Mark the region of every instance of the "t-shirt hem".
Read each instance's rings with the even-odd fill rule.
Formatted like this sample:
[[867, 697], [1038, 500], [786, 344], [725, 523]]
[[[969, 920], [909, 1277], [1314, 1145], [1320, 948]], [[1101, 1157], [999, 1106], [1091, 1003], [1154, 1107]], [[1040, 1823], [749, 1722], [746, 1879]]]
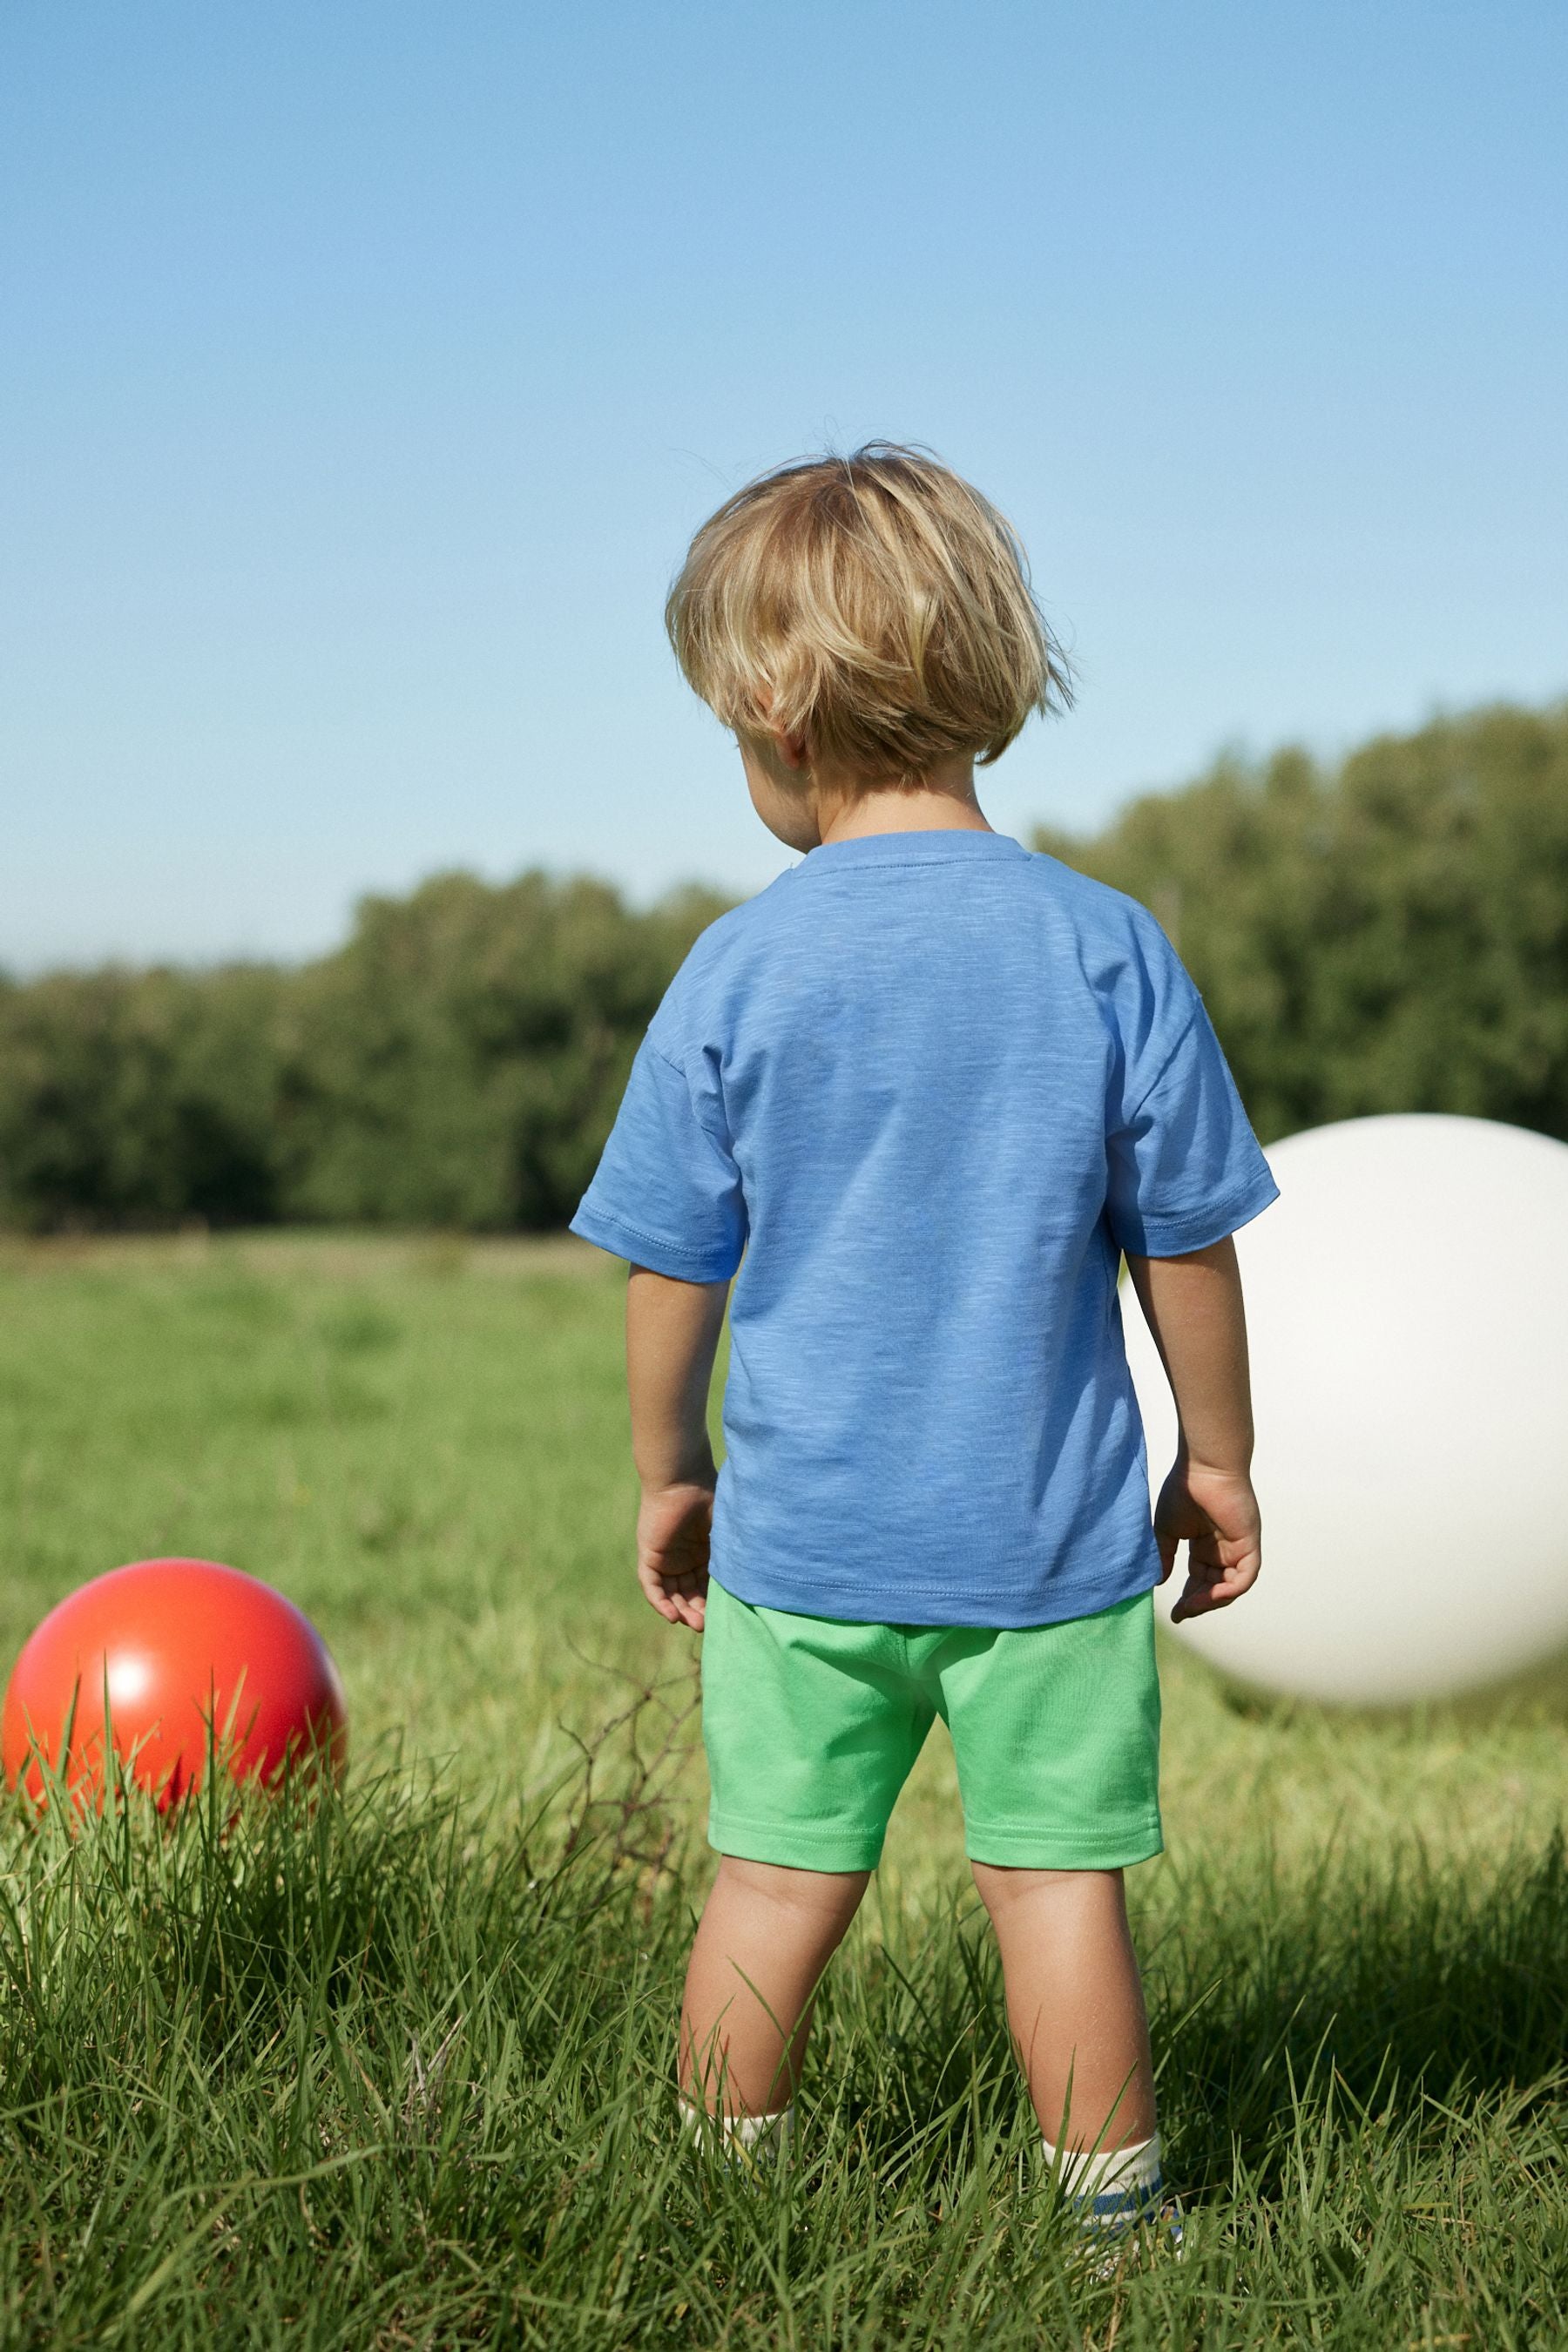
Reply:
[[726, 1255], [695, 1249], [647, 1233], [601, 1210], [582, 1205], [570, 1222], [570, 1232], [618, 1257], [673, 1278], [700, 1283], [729, 1280], [737, 1268]]
[[1117, 1580], [1097, 1579], [1093, 1584], [1050, 1580], [977, 1593], [973, 1585], [858, 1585], [849, 1591], [808, 1585], [798, 1579], [710, 1567], [710, 1576], [732, 1597], [752, 1606], [839, 1622], [1018, 1630], [1097, 1615], [1154, 1588], [1160, 1580], [1157, 1560], [1139, 1563]]
[[1137, 1255], [1165, 1256], [1189, 1254], [1212, 1245], [1248, 1223], [1279, 1198], [1279, 1187], [1270, 1175], [1264, 1175], [1238, 1193], [1185, 1213], [1117, 1221], [1116, 1238], [1122, 1249]]

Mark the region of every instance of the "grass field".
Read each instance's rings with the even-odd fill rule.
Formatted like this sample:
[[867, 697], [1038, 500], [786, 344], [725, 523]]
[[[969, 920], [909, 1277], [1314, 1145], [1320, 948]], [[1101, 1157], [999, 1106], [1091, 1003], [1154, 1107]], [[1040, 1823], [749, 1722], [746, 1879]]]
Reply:
[[1351, 1720], [1231, 1698], [1184, 1654], [1167, 1659], [1167, 1857], [1130, 1882], [1151, 1997], [1169, 2170], [1188, 2196], [1188, 2254], [1092, 2280], [1033, 2175], [1027, 2112], [1008, 2057], [989, 1944], [963, 1871], [949, 1757], [934, 1738], [896, 1821], [885, 1867], [826, 1992], [794, 2172], [751, 2185], [682, 2153], [672, 2137], [672, 2012], [691, 1914], [706, 1882], [691, 1641], [659, 1625], [631, 1587], [617, 1270], [576, 1246], [279, 1237], [0, 1250], [0, 1646], [7, 1660], [42, 1611], [83, 1578], [133, 1556], [190, 1550], [275, 1580], [316, 1617], [344, 1670], [355, 1756], [342, 1799], [98, 1824], [0, 1827], [0, 2346], [833, 2346], [1495, 2347], [1568, 2347], [1568, 1880], [1560, 1832], [1568, 1785], [1568, 1674], [1461, 1710]]

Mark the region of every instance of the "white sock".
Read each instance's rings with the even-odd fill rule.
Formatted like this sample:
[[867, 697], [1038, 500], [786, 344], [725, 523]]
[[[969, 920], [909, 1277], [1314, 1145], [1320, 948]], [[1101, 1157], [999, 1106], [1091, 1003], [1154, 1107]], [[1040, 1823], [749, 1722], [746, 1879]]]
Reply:
[[1086, 2223], [1129, 2219], [1156, 2204], [1163, 2187], [1159, 2135], [1118, 2148], [1089, 2151], [1059, 2150], [1042, 2137], [1042, 2148], [1047, 2169], [1058, 2179], [1065, 2195], [1078, 2207]]
[[793, 2102], [778, 2111], [759, 2115], [712, 2115], [681, 2095], [678, 2102], [682, 2134], [700, 2148], [716, 2147], [727, 2157], [738, 2152], [748, 2159], [776, 2158], [787, 2154], [795, 2131], [795, 2111]]

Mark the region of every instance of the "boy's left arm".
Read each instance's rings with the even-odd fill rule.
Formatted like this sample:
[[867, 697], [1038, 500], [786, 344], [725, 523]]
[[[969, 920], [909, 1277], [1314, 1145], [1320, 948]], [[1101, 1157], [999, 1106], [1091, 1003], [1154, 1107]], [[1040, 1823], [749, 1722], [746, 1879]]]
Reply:
[[693, 1284], [633, 1265], [627, 1280], [626, 1352], [634, 1458], [643, 1491], [637, 1528], [637, 1576], [646, 1599], [667, 1621], [700, 1630], [704, 1621], [710, 1540], [716, 1473], [707, 1426], [709, 1390], [730, 1287], [728, 1281]]
[[1261, 1568], [1261, 1524], [1250, 1476], [1253, 1427], [1244, 1305], [1234, 1241], [1228, 1237], [1196, 1251], [1163, 1259], [1127, 1255], [1129, 1272], [1169, 1379], [1179, 1421], [1178, 1457], [1159, 1495], [1153, 1518], [1164, 1580], [1171, 1575], [1179, 1544], [1187, 1543], [1188, 1580], [1172, 1612], [1175, 1622], [1228, 1605], [1252, 1587]]

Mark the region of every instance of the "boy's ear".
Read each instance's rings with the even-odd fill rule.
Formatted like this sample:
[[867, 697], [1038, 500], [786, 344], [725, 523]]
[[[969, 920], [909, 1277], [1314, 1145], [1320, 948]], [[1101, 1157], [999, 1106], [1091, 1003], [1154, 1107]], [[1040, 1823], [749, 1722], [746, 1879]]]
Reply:
[[790, 769], [796, 771], [805, 768], [809, 761], [809, 748], [804, 736], [770, 725], [769, 734], [784, 764]]

